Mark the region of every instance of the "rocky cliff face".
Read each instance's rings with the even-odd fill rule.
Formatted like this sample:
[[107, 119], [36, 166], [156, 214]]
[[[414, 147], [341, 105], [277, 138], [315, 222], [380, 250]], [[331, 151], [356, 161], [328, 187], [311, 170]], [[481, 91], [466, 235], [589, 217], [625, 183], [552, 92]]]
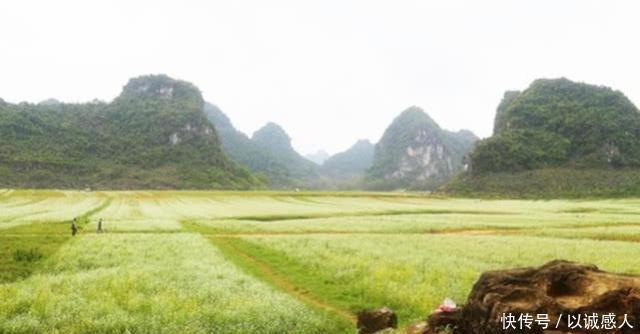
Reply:
[[411, 107], [398, 116], [387, 129], [382, 138], [375, 148], [375, 155], [373, 165], [368, 174], [370, 182], [374, 188], [391, 189], [395, 188], [418, 189], [429, 190], [437, 187], [450, 179], [463, 168], [463, 156], [470, 151], [477, 138], [468, 131], [450, 132], [442, 129], [421, 109], [417, 107]]
[[408, 145], [397, 166], [397, 168], [386, 174], [384, 179], [401, 179], [410, 176], [414, 177], [417, 181], [422, 181], [443, 176], [447, 177], [451, 175], [455, 172], [451, 154], [446, 151], [445, 147], [438, 136], [431, 131], [421, 130], [415, 137], [412, 142]]

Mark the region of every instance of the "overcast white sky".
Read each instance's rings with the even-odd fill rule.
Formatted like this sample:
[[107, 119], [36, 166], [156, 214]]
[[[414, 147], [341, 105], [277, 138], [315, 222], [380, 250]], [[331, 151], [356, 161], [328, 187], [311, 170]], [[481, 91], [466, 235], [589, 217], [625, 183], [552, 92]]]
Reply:
[[0, 8], [0, 97], [11, 102], [27, 101], [35, 102], [52, 97], [67, 102], [81, 102], [97, 98], [109, 101], [115, 97], [130, 77], [152, 73], [162, 73], [197, 84], [207, 100], [220, 106], [240, 130], [250, 134], [269, 120], [281, 124], [293, 139], [294, 147], [304, 154], [321, 149], [334, 153], [345, 149], [361, 137], [377, 141], [390, 121], [409, 105], [422, 106], [442, 127], [453, 130], [468, 128], [483, 138], [491, 134], [495, 109], [506, 89], [525, 89], [534, 78], [564, 76], [574, 80], [607, 85], [624, 92], [637, 105], [640, 101], [640, 1], [587, 0], [421, 1], [390, 0], [258, 1], [239, 0], [219, 1], [1, 1]]

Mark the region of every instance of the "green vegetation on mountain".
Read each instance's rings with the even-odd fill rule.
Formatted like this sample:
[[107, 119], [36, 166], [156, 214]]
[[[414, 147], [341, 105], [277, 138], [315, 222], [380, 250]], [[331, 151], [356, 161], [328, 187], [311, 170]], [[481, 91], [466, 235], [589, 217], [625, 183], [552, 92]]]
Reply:
[[459, 178], [448, 188], [459, 193], [497, 193], [525, 196], [529, 194], [573, 196], [586, 195], [603, 196], [607, 195], [640, 194], [640, 180], [633, 169], [640, 166], [640, 112], [624, 94], [606, 87], [573, 82], [562, 78], [536, 80], [524, 92], [507, 92], [497, 110], [493, 136], [479, 142], [474, 151], [470, 154], [471, 172]]
[[363, 175], [366, 170], [371, 167], [373, 162], [374, 150], [374, 146], [369, 140], [361, 139], [348, 149], [346, 151], [338, 153], [332, 156], [325, 161], [322, 166], [322, 173], [333, 178], [342, 180], [355, 178]]
[[367, 173], [367, 182], [371, 188], [380, 189], [397, 189], [428, 190], [434, 189], [449, 180], [463, 168], [463, 158], [471, 149], [477, 137], [468, 131], [451, 132], [442, 129], [421, 109], [417, 107], [411, 107], [400, 114], [386, 130], [380, 142], [376, 144], [373, 164]]
[[572, 82], [566, 79], [538, 80], [522, 93], [511, 92], [506, 94], [498, 109], [494, 134], [491, 138], [481, 141], [471, 155], [474, 173], [527, 170], [550, 166], [605, 167], [639, 166], [640, 159], [640, 114], [635, 106], [620, 92], [604, 87]]
[[231, 158], [238, 163], [254, 172], [268, 184], [276, 187], [289, 184], [290, 180], [290, 176], [285, 165], [279, 162], [269, 153], [261, 149], [246, 135], [240, 131], [236, 130], [228, 117], [216, 106], [207, 102], [205, 105], [205, 111], [209, 120], [215, 127], [220, 138], [225, 153]]
[[522, 93], [519, 91], [506, 91], [497, 109], [496, 114], [494, 121], [494, 132], [499, 132], [506, 127], [507, 120], [505, 116], [506, 114], [506, 110], [514, 101]]
[[210, 125], [203, 111], [203, 101], [200, 91], [192, 84], [159, 75], [131, 79], [117, 98], [111, 103], [96, 102], [80, 104], [66, 104], [51, 100], [38, 104], [0, 104], [0, 186], [7, 187], [52, 188], [99, 188], [116, 189], [139, 188], [248, 188], [261, 184], [258, 180], [223, 154], [215, 129]]
[[367, 140], [358, 140], [355, 144], [345, 151], [337, 153], [325, 160], [319, 169], [319, 177], [316, 181], [317, 187], [325, 189], [359, 190], [367, 188], [367, 183], [364, 178], [367, 170], [371, 167], [374, 153], [374, 145]]
[[286, 171], [290, 179], [290, 184], [295, 186], [316, 187], [315, 182], [318, 176], [318, 166], [312, 162], [303, 157], [293, 149], [290, 138], [284, 130], [277, 124], [271, 122], [254, 132], [251, 140], [256, 144], [258, 148], [271, 155], [277, 162], [286, 166]]
[[312, 184], [316, 175], [317, 166], [301, 156], [291, 147], [290, 139], [281, 127], [273, 123], [269, 123], [255, 133], [252, 139], [235, 128], [226, 114], [213, 104], [205, 103], [205, 111], [209, 120], [215, 127], [220, 137], [224, 151], [235, 161], [259, 175], [270, 187], [279, 188], [304, 187]]
[[622, 168], [611, 168], [607, 169], [593, 168], [551, 167], [513, 172], [496, 172], [470, 175], [470, 174], [459, 175], [455, 180], [445, 186], [443, 191], [462, 196], [500, 198], [602, 198], [635, 197], [640, 196], [640, 169]]

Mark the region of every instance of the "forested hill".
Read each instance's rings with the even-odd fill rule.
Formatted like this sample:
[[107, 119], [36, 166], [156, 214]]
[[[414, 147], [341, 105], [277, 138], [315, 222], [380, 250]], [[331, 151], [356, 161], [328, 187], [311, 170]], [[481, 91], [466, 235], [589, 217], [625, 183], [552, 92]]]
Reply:
[[[309, 176], [299, 172], [299, 163], [308, 166], [310, 162], [302, 160], [289, 144], [289, 137], [285, 134], [278, 134], [281, 140], [272, 140], [267, 132], [260, 136], [251, 138], [236, 129], [227, 116], [215, 105], [207, 103], [205, 109], [210, 122], [214, 125], [220, 136], [224, 150], [235, 161], [248, 168], [262, 178], [270, 187], [279, 188], [287, 188], [304, 186], [303, 178]], [[264, 148], [274, 141], [277, 146], [285, 146], [284, 150], [280, 147], [277, 154], [270, 148]]]
[[322, 172], [329, 177], [339, 180], [351, 179], [363, 176], [366, 170], [370, 168], [373, 162], [374, 150], [374, 145], [368, 140], [363, 139], [359, 140], [347, 150], [336, 154], [327, 159], [322, 166]]
[[271, 156], [278, 162], [286, 167], [287, 176], [290, 178], [290, 183], [302, 187], [307, 187], [318, 188], [319, 176], [318, 172], [319, 166], [302, 156], [292, 147], [289, 135], [277, 124], [270, 122], [265, 125], [253, 133], [252, 140], [257, 146], [257, 147]]
[[110, 103], [98, 102], [79, 104], [68, 104], [50, 100], [40, 104], [0, 102], [0, 187], [125, 189], [130, 188], [246, 188], [259, 186], [260, 182], [246, 170], [226, 157], [222, 150], [218, 136], [203, 111], [204, 102], [199, 90], [189, 83], [172, 79], [162, 74], [131, 79], [117, 98]]
[[640, 194], [640, 175], [636, 170], [640, 165], [640, 112], [623, 93], [606, 87], [573, 82], [565, 78], [535, 80], [524, 92], [508, 91], [497, 109], [493, 136], [481, 141], [470, 155], [471, 169], [469, 173], [455, 182], [450, 188], [457, 192], [478, 193], [486, 192], [513, 195], [523, 194], [548, 195], [589, 195]]

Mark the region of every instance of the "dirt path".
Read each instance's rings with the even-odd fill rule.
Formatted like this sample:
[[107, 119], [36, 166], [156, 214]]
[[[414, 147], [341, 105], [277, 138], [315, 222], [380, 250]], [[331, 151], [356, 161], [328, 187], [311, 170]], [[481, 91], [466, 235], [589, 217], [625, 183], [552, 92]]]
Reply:
[[285, 291], [287, 293], [302, 301], [315, 307], [332, 313], [353, 324], [357, 323], [355, 315], [348, 311], [327, 303], [290, 282], [287, 278], [278, 274], [266, 263], [256, 258], [245, 252], [231, 243], [226, 239], [221, 237], [208, 238], [216, 245], [227, 249], [240, 256], [244, 260], [256, 267], [261, 273], [263, 278]]

